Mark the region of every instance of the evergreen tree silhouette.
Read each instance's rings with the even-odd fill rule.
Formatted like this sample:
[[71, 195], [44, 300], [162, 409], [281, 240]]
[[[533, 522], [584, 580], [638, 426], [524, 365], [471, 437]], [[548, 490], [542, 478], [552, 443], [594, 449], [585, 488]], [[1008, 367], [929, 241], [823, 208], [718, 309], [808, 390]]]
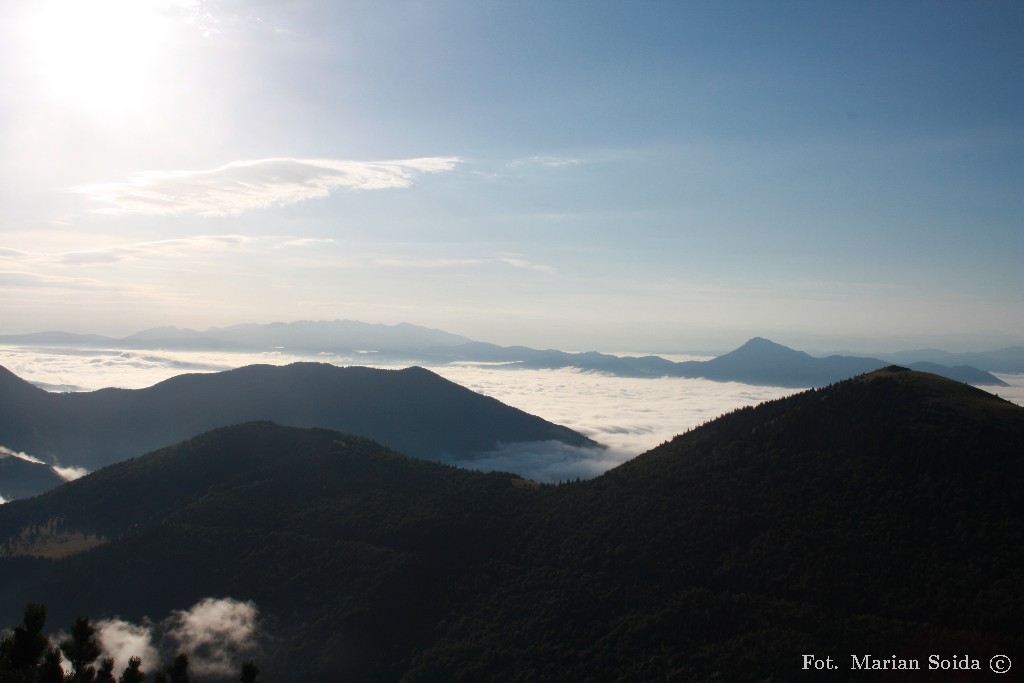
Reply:
[[96, 676], [96, 669], [90, 664], [100, 657], [101, 651], [96, 636], [96, 631], [88, 617], [79, 617], [73, 626], [70, 637], [61, 642], [60, 649], [72, 666], [72, 672], [68, 679], [69, 683], [94, 683]]
[[61, 652], [59, 648], [54, 647], [47, 650], [44, 656], [43, 662], [39, 665], [38, 672], [38, 679], [39, 683], [62, 683], [64, 680], [64, 672], [61, 663]]
[[190, 683], [191, 680], [188, 671], [188, 656], [183, 653], [179, 653], [175, 658], [167, 670], [168, 683]]
[[118, 679], [118, 683], [142, 683], [146, 677], [146, 673], [141, 670], [141, 658], [137, 657], [130, 657], [128, 665]]
[[26, 671], [36, 666], [43, 655], [49, 648], [48, 640], [42, 633], [46, 618], [46, 606], [39, 604], [28, 604], [25, 609], [23, 623], [15, 627], [12, 633], [0, 643], [0, 661], [5, 669], [13, 671]]
[[243, 663], [241, 669], [240, 683], [261, 683], [258, 677], [260, 671], [253, 661], [250, 660]]
[[96, 683], [115, 683], [115, 679], [113, 675], [114, 663], [113, 658], [106, 658], [101, 661], [100, 666], [95, 679]]

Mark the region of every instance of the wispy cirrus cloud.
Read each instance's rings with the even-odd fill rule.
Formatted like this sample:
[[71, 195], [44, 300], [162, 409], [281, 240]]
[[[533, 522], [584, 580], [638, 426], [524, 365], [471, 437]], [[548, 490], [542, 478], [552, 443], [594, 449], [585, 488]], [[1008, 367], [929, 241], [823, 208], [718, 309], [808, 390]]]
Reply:
[[512, 267], [522, 269], [548, 273], [554, 273], [555, 269], [549, 266], [541, 264], [536, 264], [522, 258], [513, 256], [509, 256], [498, 259], [503, 263]]
[[145, 258], [160, 257], [167, 258], [237, 249], [253, 241], [250, 237], [234, 234], [217, 235], [199, 235], [181, 238], [109, 245], [92, 249], [57, 252], [24, 251], [0, 247], [0, 265], [5, 264], [12, 268], [23, 266], [84, 266], [98, 264], [108, 264]]
[[556, 168], [579, 165], [583, 162], [580, 159], [551, 156], [534, 156], [527, 158], [513, 160], [506, 165], [510, 168], [519, 168], [531, 166], [542, 166], [550, 168]]
[[131, 288], [120, 285], [105, 282], [92, 278], [81, 278], [20, 271], [0, 271], [0, 291], [5, 290], [67, 291], [90, 291], [123, 292], [127, 291]]
[[371, 262], [373, 266], [393, 268], [424, 269], [436, 269], [470, 267], [484, 264], [485, 260], [474, 258], [427, 258], [405, 257], [383, 257], [381, 258], [374, 258]]
[[192, 237], [115, 245], [97, 249], [68, 252], [51, 257], [57, 262], [66, 265], [84, 265], [100, 263], [112, 263], [148, 257], [175, 257], [200, 252], [220, 251], [236, 248], [246, 244], [251, 240], [243, 235], [200, 235]]
[[251, 210], [286, 205], [327, 196], [337, 188], [371, 190], [409, 187], [417, 174], [451, 171], [460, 160], [456, 157], [425, 157], [402, 160], [365, 162], [348, 160], [280, 158], [234, 162], [209, 170], [152, 171], [139, 174], [125, 181], [77, 186], [75, 191], [107, 206], [98, 212], [120, 214], [225, 216]]
[[293, 247], [297, 248], [302, 247], [313, 247], [334, 244], [337, 242], [332, 238], [296, 238], [283, 241], [274, 246], [275, 249]]

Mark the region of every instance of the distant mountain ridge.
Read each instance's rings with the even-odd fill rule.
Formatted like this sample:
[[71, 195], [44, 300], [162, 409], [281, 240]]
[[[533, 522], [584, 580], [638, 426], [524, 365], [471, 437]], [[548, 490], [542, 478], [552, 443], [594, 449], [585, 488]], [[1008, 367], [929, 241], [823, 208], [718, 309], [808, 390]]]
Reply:
[[[529, 355], [527, 360], [508, 360], [510, 367], [549, 369], [568, 367], [632, 377], [673, 377], [704, 378], [716, 381], [735, 381], [749, 384], [800, 387], [823, 386], [889, 365], [882, 359], [834, 355], [821, 359], [762, 338], [755, 337], [733, 351], [706, 361], [692, 361], [672, 362], [657, 356], [623, 357], [593, 352], [574, 354], [557, 351], [514, 351], [503, 356]], [[948, 367], [931, 363], [910, 363], [911, 369], [918, 369], [966, 383], [999, 386], [1006, 386], [1005, 382], [991, 374], [972, 367]], [[501, 352], [491, 349], [489, 358], [502, 358]], [[455, 347], [451, 352], [458, 353], [462, 347]]]
[[0, 366], [0, 445], [58, 464], [93, 470], [188, 438], [217, 427], [255, 420], [273, 420], [287, 425], [331, 428], [371, 438], [416, 457], [464, 463], [506, 444], [555, 441], [582, 448], [599, 446], [585, 436], [472, 391], [419, 367], [389, 371], [357, 366], [344, 368], [322, 363], [297, 363], [285, 366], [256, 365], [218, 373], [181, 375], [140, 390], [106, 389], [90, 392], [52, 394], [37, 388]]
[[416, 362], [429, 363], [478, 362], [503, 363], [509, 369], [545, 369], [572, 368], [627, 377], [685, 377], [791, 387], [821, 386], [896, 363], [976, 385], [1003, 386], [1007, 384], [988, 371], [1024, 372], [1024, 347], [1012, 347], [987, 353], [957, 354], [928, 350], [873, 357], [851, 354], [818, 358], [756, 336], [733, 351], [708, 361], [673, 362], [655, 355], [632, 357], [595, 352], [572, 353], [553, 349], [540, 350], [521, 346], [506, 347], [472, 340], [439, 330], [407, 324], [383, 325], [344, 320], [239, 325], [202, 331], [172, 327], [153, 328], [119, 339], [56, 332], [0, 336], [0, 343], [81, 344], [106, 343], [124, 348], [198, 350], [285, 350], [295, 353], [328, 353], [351, 354], [365, 362]]
[[[139, 458], [125, 461], [33, 499], [0, 506], [0, 623], [15, 624], [27, 597], [47, 604], [58, 625], [85, 614], [140, 620], [216, 595], [255, 601], [271, 630], [258, 662], [269, 680], [453, 681], [488, 680], [792, 680], [804, 654], [882, 653], [901, 658], [967, 653], [987, 666], [990, 657], [1024, 648], [1020, 567], [1024, 566], [1024, 519], [1018, 497], [1024, 478], [1024, 409], [971, 386], [900, 367], [888, 367], [833, 385], [731, 412], [587, 482], [542, 488], [497, 472], [487, 475], [407, 458], [357, 436], [257, 422], [221, 428]], [[81, 544], [61, 560], [41, 554], [64, 542]], [[836, 680], [880, 680], [864, 672], [842, 676]]]
[[890, 353], [872, 354], [876, 357], [892, 362], [906, 365], [917, 362], [928, 362], [941, 364], [947, 366], [973, 366], [993, 372], [1016, 373], [1024, 373], [1024, 346], [1013, 346], [986, 352], [963, 352], [955, 353], [934, 349], [913, 350]]
[[303, 320], [287, 323], [243, 324], [201, 331], [171, 326], [155, 327], [121, 338], [97, 335], [83, 335], [58, 331], [0, 336], [0, 343], [75, 344], [109, 343], [128, 348], [174, 348], [199, 350], [226, 349], [249, 350], [275, 348], [313, 352], [388, 352], [453, 346], [470, 342], [468, 338], [435, 329], [403, 323], [392, 325], [376, 324], [350, 320], [316, 321]]

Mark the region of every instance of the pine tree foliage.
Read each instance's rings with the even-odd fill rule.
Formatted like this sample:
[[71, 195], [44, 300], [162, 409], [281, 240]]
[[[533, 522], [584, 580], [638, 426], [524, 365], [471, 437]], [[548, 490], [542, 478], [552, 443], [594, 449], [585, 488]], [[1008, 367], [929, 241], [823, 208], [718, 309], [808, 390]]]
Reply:
[[72, 683], [92, 683], [95, 679], [96, 673], [95, 669], [91, 664], [102, 654], [96, 635], [96, 629], [91, 623], [88, 617], [79, 617], [73, 626], [70, 637], [61, 642], [60, 649], [72, 667], [72, 672], [68, 680]]
[[253, 661], [250, 660], [243, 663], [241, 669], [240, 683], [260, 683], [259, 675], [260, 671]]
[[[589, 481], [550, 486], [412, 460], [350, 435], [261, 423], [229, 427], [99, 472], [51, 494], [0, 511], [0, 528], [18, 529], [57, 514], [112, 539], [104, 547], [52, 563], [12, 557], [0, 562], [0, 571], [23, 582], [28, 568], [51, 606], [157, 613], [200, 596], [234, 594], [256, 602], [271, 632], [261, 656], [266, 675], [276, 680], [393, 682], [553, 680], [792, 680], [800, 653], [881, 652], [912, 656], [919, 644], [929, 652], [993, 654], [1024, 649], [1024, 515], [1019, 501], [1024, 474], [1024, 409], [964, 385], [894, 367], [848, 382], [731, 412]], [[23, 593], [7, 597], [13, 622]], [[82, 604], [86, 586], [95, 591], [92, 603]]]
[[184, 653], [179, 653], [175, 658], [167, 670], [167, 677], [168, 683], [192, 683], [188, 672], [189, 662], [188, 656]]
[[[46, 606], [31, 603], [26, 607], [24, 621], [0, 638], [0, 683], [143, 683], [147, 677], [140, 657], [132, 657], [119, 677], [114, 676], [114, 658], [106, 657], [99, 661], [98, 669], [92, 665], [103, 654], [97, 640], [95, 628], [88, 617], [79, 617], [72, 628], [70, 637], [64, 639], [58, 647], [51, 647], [43, 631], [46, 619]], [[166, 668], [154, 674], [153, 683], [200, 683], [189, 674], [189, 659], [186, 653], [179, 653]], [[263, 683], [259, 676], [259, 669], [251, 659], [240, 666], [240, 682], [245, 683]], [[65, 673], [61, 662], [66, 659], [73, 666], [72, 671]]]
[[49, 648], [49, 643], [43, 632], [46, 620], [46, 606], [38, 604], [30, 604], [25, 607], [23, 623], [14, 627], [13, 631], [0, 642], [0, 664], [4, 669], [15, 672], [33, 669], [38, 664], [40, 659]]
[[61, 652], [59, 648], [51, 648], [45, 653], [43, 661], [38, 668], [38, 679], [39, 683], [61, 683], [65, 680], [65, 676], [61, 661]]
[[109, 657], [102, 660], [96, 676], [96, 683], [114, 683], [115, 679], [113, 674], [114, 666], [114, 659]]
[[141, 683], [145, 680], [146, 674], [141, 668], [142, 660], [138, 657], [131, 657], [127, 666], [118, 679], [118, 683]]

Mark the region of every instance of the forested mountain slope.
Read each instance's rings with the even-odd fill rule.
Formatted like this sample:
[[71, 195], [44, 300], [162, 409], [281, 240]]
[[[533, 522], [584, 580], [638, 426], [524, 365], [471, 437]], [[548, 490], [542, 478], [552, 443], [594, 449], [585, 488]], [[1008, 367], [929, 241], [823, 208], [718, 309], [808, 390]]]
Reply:
[[722, 680], [794, 679], [800, 652], [842, 657], [844, 670], [835, 679], [863, 680], [864, 672], [845, 673], [851, 654], [989, 653], [984, 660], [999, 652], [996, 644], [1023, 645], [1024, 630], [1018, 617], [1024, 605], [1024, 527], [1018, 493], [1024, 480], [1024, 409], [964, 384], [900, 368], [888, 368], [839, 384], [733, 412], [673, 440], [587, 483], [561, 488], [540, 499], [503, 582], [489, 601], [481, 600], [436, 646], [421, 656], [425, 681], [477, 670], [492, 674], [512, 665], [541, 679], [570, 672], [597, 680], [705, 680], [718, 671]]
[[[1024, 531], [1018, 498], [1024, 475], [1024, 409], [962, 384], [900, 368], [887, 368], [858, 378], [728, 414], [586, 483], [539, 487], [507, 475], [487, 475], [406, 458], [358, 437], [258, 423], [221, 429], [147, 456], [116, 465], [34, 499], [0, 507], [0, 532], [8, 557], [0, 561], [0, 623], [15, 623], [26, 600], [49, 603], [59, 624], [81, 613], [142, 618], [185, 607], [208, 595], [256, 601], [269, 633], [262, 667], [268, 680], [470, 681], [489, 680], [793, 680], [806, 653], [833, 657], [842, 667], [829, 680], [879, 680], [869, 672], [849, 671], [850, 654], [911, 657], [966, 654], [983, 661], [1024, 647]], [[34, 558], [30, 542], [61, 534], [92, 540], [92, 548], [58, 560]]]
[[53, 394], [38, 389], [0, 368], [0, 444], [51, 462], [93, 469], [167, 446], [215, 428], [255, 420], [270, 420], [293, 426], [329, 428], [365, 436], [416, 457], [450, 461], [466, 460], [507, 443], [554, 440], [578, 446], [597, 446], [593, 441], [567, 428], [546, 421], [462, 387], [424, 369], [383, 370], [363, 367], [341, 367], [318, 363], [297, 363], [285, 366], [255, 365], [219, 373], [181, 375], [140, 390], [106, 389], [90, 392]]

